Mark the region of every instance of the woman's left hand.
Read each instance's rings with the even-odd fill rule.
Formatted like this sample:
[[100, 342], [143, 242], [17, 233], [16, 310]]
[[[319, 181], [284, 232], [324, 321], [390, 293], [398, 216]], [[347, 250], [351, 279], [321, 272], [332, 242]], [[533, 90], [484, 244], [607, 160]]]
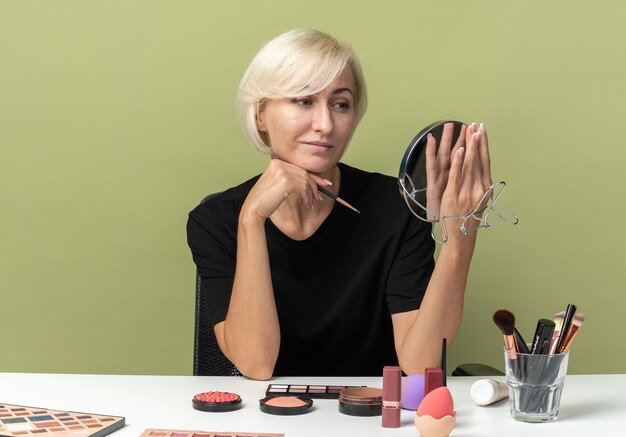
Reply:
[[[482, 211], [489, 199], [485, 194], [492, 184], [487, 134], [483, 123], [479, 127], [474, 123], [467, 127], [465, 134], [465, 145], [452, 152], [450, 170], [447, 183], [441, 199], [440, 217], [467, 216], [475, 210]], [[446, 227], [449, 238], [459, 241], [459, 237], [465, 237], [460, 229], [460, 220], [449, 220]], [[479, 220], [474, 217], [468, 217], [465, 228], [473, 228], [479, 225]]]
[[464, 146], [467, 126], [463, 124], [458, 138], [453, 148], [452, 144], [454, 133], [454, 123], [444, 123], [440, 144], [438, 146], [435, 138], [430, 134], [428, 134], [426, 150], [427, 201], [428, 220], [439, 220], [442, 197], [447, 185], [450, 171], [451, 159], [455, 152]]

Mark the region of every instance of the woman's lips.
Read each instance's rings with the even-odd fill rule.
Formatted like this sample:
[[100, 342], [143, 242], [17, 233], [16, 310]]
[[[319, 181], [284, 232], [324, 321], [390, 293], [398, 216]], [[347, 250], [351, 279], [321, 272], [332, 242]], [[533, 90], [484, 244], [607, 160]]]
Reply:
[[326, 151], [332, 149], [333, 146], [329, 143], [323, 142], [304, 142], [304, 144], [305, 144], [311, 148], [318, 151]]

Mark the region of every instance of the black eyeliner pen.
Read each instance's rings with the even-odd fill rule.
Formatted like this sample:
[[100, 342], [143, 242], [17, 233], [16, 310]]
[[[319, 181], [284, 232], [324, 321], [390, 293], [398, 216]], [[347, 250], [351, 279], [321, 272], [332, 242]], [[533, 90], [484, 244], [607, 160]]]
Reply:
[[561, 348], [564, 343], [565, 337], [566, 337], [570, 327], [577, 308], [574, 304], [568, 304], [565, 314], [563, 324], [559, 336], [556, 347], [556, 353], [561, 353]]
[[318, 186], [318, 190], [323, 194], [334, 200], [351, 209], [357, 213], [362, 213], [357, 209], [355, 208], [347, 202], [340, 198], [338, 196], [326, 189]]

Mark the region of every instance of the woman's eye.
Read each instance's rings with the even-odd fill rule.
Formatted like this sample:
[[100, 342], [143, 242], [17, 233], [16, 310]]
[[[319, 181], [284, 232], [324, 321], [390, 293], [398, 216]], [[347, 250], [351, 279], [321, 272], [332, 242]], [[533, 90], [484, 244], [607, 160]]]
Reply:
[[335, 103], [334, 107], [339, 110], [344, 111], [349, 109], [350, 108], [350, 104], [347, 102], [337, 102], [339, 103]]
[[301, 98], [299, 99], [293, 99], [293, 102], [301, 106], [307, 106], [312, 104], [312, 103], [311, 99], [307, 98]]

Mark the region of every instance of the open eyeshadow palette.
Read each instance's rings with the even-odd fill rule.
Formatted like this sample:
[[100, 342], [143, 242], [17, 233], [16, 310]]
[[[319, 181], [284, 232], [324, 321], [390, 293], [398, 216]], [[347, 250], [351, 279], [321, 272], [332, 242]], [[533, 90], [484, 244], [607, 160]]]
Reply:
[[338, 399], [339, 397], [340, 391], [346, 388], [355, 388], [356, 386], [319, 385], [303, 385], [281, 384], [269, 384], [266, 392], [266, 396], [305, 396], [310, 398], [331, 399]]
[[141, 435], [140, 437], [284, 437], [285, 434], [244, 432], [216, 432], [200, 431], [178, 430], [154, 429], [146, 429]]
[[122, 417], [98, 415], [94, 414], [55, 410], [6, 404], [0, 404], [0, 436], [4, 437], [23, 436], [38, 436], [43, 437], [47, 436], [88, 437], [102, 437], [124, 426], [126, 420]]

